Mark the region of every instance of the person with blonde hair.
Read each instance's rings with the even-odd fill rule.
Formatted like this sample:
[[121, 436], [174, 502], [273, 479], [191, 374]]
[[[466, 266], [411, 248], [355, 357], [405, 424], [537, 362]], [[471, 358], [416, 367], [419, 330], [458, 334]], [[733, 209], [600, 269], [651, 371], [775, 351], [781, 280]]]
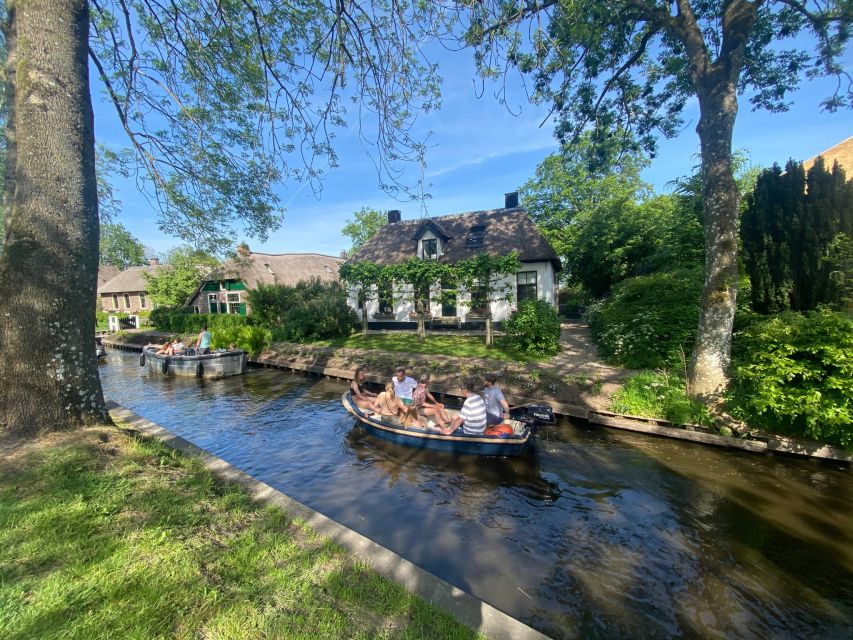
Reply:
[[385, 386], [385, 391], [379, 393], [374, 403], [373, 408], [375, 412], [380, 414], [383, 421], [389, 421], [398, 418], [406, 413], [406, 407], [402, 401], [396, 396], [393, 383], [389, 381]]
[[414, 406], [408, 406], [404, 415], [401, 420], [401, 425], [408, 428], [419, 428], [423, 429], [427, 427], [426, 419], [419, 414], [418, 409]]
[[425, 373], [420, 376], [419, 381], [412, 394], [413, 402], [414, 406], [426, 417], [434, 416], [439, 428], [445, 427], [450, 424], [451, 420], [449, 415], [445, 409], [444, 404], [438, 402], [431, 393], [428, 388], [430, 377], [430, 373]]

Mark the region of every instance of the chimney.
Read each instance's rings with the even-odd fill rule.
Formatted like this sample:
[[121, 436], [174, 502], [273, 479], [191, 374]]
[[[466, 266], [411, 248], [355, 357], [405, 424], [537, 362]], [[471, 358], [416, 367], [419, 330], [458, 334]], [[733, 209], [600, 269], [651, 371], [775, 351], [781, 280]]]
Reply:
[[388, 220], [388, 224], [396, 223], [401, 221], [401, 210], [390, 210], [387, 212]]
[[237, 246], [236, 250], [239, 255], [244, 257], [248, 257], [251, 253], [250, 249], [247, 243], [243, 242]]
[[149, 259], [149, 265], [153, 267], [155, 266], [159, 266], [160, 263], [158, 258], [154, 257]]
[[340, 253], [340, 259], [345, 260], [349, 259], [348, 258], [348, 253], [346, 250], [342, 250]]
[[511, 192], [505, 194], [505, 208], [507, 209], [518, 208], [519, 205], [518, 192]]

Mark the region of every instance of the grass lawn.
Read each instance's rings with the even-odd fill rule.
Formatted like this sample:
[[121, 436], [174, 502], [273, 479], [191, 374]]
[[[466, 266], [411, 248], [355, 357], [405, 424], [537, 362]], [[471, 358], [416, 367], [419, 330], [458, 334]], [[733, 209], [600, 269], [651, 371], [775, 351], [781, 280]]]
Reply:
[[483, 336], [428, 335], [424, 342], [420, 342], [415, 332], [395, 332], [393, 333], [370, 334], [366, 337], [360, 333], [344, 338], [314, 342], [318, 345], [386, 351], [415, 353], [433, 355], [443, 355], [455, 357], [471, 357], [510, 361], [536, 361], [544, 359], [523, 354], [503, 346], [498, 339], [491, 348], [486, 347]]
[[75, 638], [86, 640], [101, 638], [198, 638], [211, 639], [284, 638], [477, 638], [476, 634], [397, 585], [387, 581], [278, 509], [252, 502], [240, 488], [217, 481], [198, 461], [112, 427], [96, 427], [48, 436], [0, 455], [0, 639]]

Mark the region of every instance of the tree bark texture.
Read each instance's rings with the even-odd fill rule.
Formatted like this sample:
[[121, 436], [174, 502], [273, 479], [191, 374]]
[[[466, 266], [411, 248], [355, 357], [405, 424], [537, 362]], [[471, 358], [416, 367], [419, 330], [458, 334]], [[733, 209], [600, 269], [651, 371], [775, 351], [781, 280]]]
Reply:
[[701, 114], [697, 130], [701, 142], [704, 213], [705, 263], [705, 280], [701, 303], [697, 337], [688, 372], [688, 388], [691, 396], [708, 401], [718, 399], [727, 386], [731, 354], [731, 338], [735, 312], [738, 281], [737, 254], [737, 232], [740, 195], [733, 175], [731, 151], [733, 129], [737, 112], [736, 80], [725, 81], [715, 78], [707, 82], [708, 90], [698, 92]]
[[84, 0], [30, 0], [8, 3], [6, 87], [10, 112], [7, 133], [9, 149], [4, 207], [6, 242], [0, 261], [0, 429], [23, 434], [74, 427], [89, 423], [108, 421], [94, 351], [95, 311], [99, 234], [94, 148], [94, 126], [88, 75], [88, 3]]
[[362, 333], [365, 338], [368, 334], [368, 324], [367, 303], [366, 298], [362, 300], [361, 310], [362, 314]]

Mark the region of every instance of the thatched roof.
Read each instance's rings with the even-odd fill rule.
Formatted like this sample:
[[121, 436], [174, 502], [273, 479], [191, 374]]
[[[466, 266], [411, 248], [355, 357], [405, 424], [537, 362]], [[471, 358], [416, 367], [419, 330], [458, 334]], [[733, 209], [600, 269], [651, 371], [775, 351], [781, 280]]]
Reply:
[[848, 180], [853, 178], [853, 135], [845, 140], [807, 160], [803, 164], [804, 170], [807, 171], [814, 165], [818, 157], [823, 156], [826, 169], [831, 171], [834, 163], [837, 161], [839, 165], [844, 171]]
[[97, 277], [97, 287], [98, 293], [100, 293], [104, 285], [117, 276], [121, 272], [118, 268], [112, 265], [105, 265], [99, 265]]
[[99, 294], [117, 294], [147, 291], [147, 281], [145, 274], [155, 275], [164, 265], [158, 265], [156, 266], [143, 266], [131, 267], [121, 272], [109, 281], [99, 289]]
[[292, 254], [277, 254], [249, 253], [248, 256], [240, 256], [235, 260], [228, 261], [220, 268], [207, 275], [203, 281], [215, 281], [229, 279], [239, 279], [251, 290], [256, 289], [259, 284], [279, 284], [292, 286], [301, 281], [316, 277], [326, 281], [338, 281], [338, 267], [343, 262], [341, 258], [314, 253]]
[[[349, 258], [351, 262], [368, 261], [383, 265], [399, 263], [417, 255], [418, 241], [424, 231], [428, 229], [443, 239], [443, 255], [439, 258], [440, 262], [454, 263], [483, 252], [495, 255], [505, 255], [514, 250], [518, 251], [519, 259], [524, 262], [551, 261], [557, 271], [561, 269], [559, 258], [544, 235], [537, 229], [527, 212], [519, 208], [478, 211], [430, 218], [404, 221], [387, 224]], [[482, 236], [482, 242], [478, 243], [472, 236]]]

